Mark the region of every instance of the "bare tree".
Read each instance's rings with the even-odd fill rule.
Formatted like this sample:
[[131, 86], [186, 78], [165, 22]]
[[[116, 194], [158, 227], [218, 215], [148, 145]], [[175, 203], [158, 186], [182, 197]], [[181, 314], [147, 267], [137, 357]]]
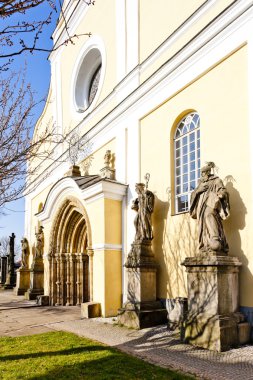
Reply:
[[34, 111], [37, 104], [34, 99], [34, 94], [29, 84], [26, 84], [24, 73], [10, 73], [7, 75], [0, 77], [0, 208], [9, 202], [17, 199], [22, 196], [26, 186], [25, 180], [26, 176], [35, 174], [39, 163], [43, 160], [50, 157], [55, 144], [59, 139], [54, 132], [53, 125], [47, 125], [32, 138], [32, 134], [34, 125]]
[[6, 256], [8, 254], [9, 246], [9, 240], [8, 236], [5, 236], [0, 239], [0, 257], [2, 256]]
[[[25, 178], [34, 179], [41, 162], [45, 159], [54, 159], [52, 154], [55, 144], [62, 141], [64, 136], [56, 136], [54, 132], [54, 126], [50, 123], [38, 130], [32, 138], [35, 121], [36, 107], [39, 103], [35, 101], [35, 95], [30, 85], [26, 83], [25, 73], [6, 72], [10, 67], [11, 60], [24, 52], [49, 51], [59, 48], [60, 44], [48, 50], [41, 43], [40, 38], [44, 29], [52, 21], [52, 12], [57, 12], [63, 19], [63, 24], [68, 37], [64, 44], [73, 43], [76, 36], [70, 36], [68, 32], [68, 25], [62, 5], [62, 0], [9, 0], [0, 2], [0, 19], [1, 23], [0, 30], [0, 209], [7, 203], [22, 197], [23, 193], [26, 188]], [[37, 19], [32, 21], [30, 13], [37, 7]], [[88, 5], [94, 4], [94, 1], [82, 0]], [[83, 33], [89, 36], [90, 33]], [[40, 9], [44, 10], [41, 14]]]
[[[9, 244], [10, 238], [8, 236], [4, 236], [0, 238], [0, 257], [3, 256], [7, 256], [5, 255], [9, 254]], [[15, 256], [19, 257], [20, 255], [21, 247], [19, 243], [15, 240], [14, 250]]]
[[[5, 1], [0, 1], [0, 18], [1, 22], [0, 31], [0, 55], [1, 61], [0, 70], [7, 70], [14, 57], [26, 52], [34, 53], [36, 51], [49, 52], [58, 48], [63, 44], [72, 43], [73, 45], [75, 39], [80, 37], [80, 35], [70, 35], [68, 32], [68, 21], [66, 20], [64, 11], [62, 7], [62, 0], [9, 0]], [[44, 30], [52, 21], [52, 15], [54, 12], [64, 19], [64, 26], [67, 32], [67, 39], [62, 43], [51, 48], [46, 48], [41, 39]], [[34, 17], [36, 18], [31, 20], [31, 14], [35, 8], [39, 8], [37, 13], [41, 16]], [[94, 5], [95, 1], [87, 0], [82, 0], [88, 5]], [[84, 33], [81, 35], [90, 35], [90, 33]], [[13, 17], [14, 15], [19, 16], [18, 19]]]

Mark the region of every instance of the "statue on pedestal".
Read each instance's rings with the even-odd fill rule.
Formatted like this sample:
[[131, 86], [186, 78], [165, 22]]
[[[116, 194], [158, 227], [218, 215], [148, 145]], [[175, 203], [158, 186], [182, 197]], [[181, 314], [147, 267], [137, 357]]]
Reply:
[[135, 189], [139, 197], [133, 201], [132, 208], [134, 210], [137, 212], [134, 223], [136, 231], [135, 238], [135, 242], [139, 241], [148, 240], [152, 240], [153, 236], [151, 220], [151, 215], [153, 211], [154, 207], [154, 194], [150, 191], [145, 188], [145, 183], [137, 183]]
[[154, 265], [154, 256], [151, 247], [151, 243], [153, 236], [151, 217], [154, 209], [154, 194], [150, 191], [148, 189], [149, 174], [147, 173], [145, 177], [146, 181], [146, 184], [142, 183], [136, 183], [135, 189], [137, 193], [138, 197], [133, 201], [132, 205], [132, 209], [137, 212], [134, 222], [136, 232], [134, 240], [125, 265], [127, 267], [132, 267], [147, 265]]
[[22, 252], [21, 257], [21, 268], [19, 269], [27, 269], [28, 267], [29, 251], [29, 247], [28, 240], [25, 238], [24, 237], [21, 241]]
[[41, 226], [40, 225], [39, 230], [36, 234], [35, 232], [36, 238], [35, 255], [35, 259], [38, 258], [42, 258], [43, 254], [44, 243], [44, 239], [43, 226]]
[[199, 251], [204, 254], [213, 252], [225, 255], [229, 249], [223, 229], [222, 220], [227, 219], [230, 214], [229, 195], [221, 179], [215, 175], [211, 173], [212, 169], [216, 166], [213, 162], [208, 162], [207, 165], [201, 168], [201, 177], [198, 186], [191, 194], [190, 215], [193, 218], [198, 220], [199, 228]]
[[137, 183], [135, 189], [138, 196], [133, 202], [132, 207], [137, 213], [134, 221], [135, 229], [135, 236], [125, 264], [126, 269], [127, 287], [127, 299], [123, 306], [119, 311], [118, 318], [118, 322], [129, 327], [139, 329], [153, 326], [165, 323], [167, 320], [167, 310], [158, 298], [156, 292], [157, 272], [158, 266], [155, 261], [155, 256], [151, 246], [153, 237], [152, 224], [151, 218], [154, 208], [154, 202], [155, 198], [153, 193], [147, 189], [150, 176], [147, 172], [145, 176], [146, 183]]

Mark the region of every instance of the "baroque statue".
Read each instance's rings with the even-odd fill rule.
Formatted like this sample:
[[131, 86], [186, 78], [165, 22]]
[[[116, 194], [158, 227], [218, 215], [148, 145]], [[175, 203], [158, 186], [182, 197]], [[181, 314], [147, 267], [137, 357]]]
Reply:
[[199, 234], [199, 252], [204, 254], [213, 252], [225, 255], [229, 249], [223, 229], [222, 220], [227, 219], [230, 214], [229, 195], [222, 181], [219, 177], [212, 173], [212, 169], [216, 166], [213, 162], [208, 162], [207, 165], [201, 168], [201, 176], [198, 185], [191, 195], [190, 208], [190, 216], [193, 218], [198, 220]]
[[136, 183], [135, 188], [138, 197], [134, 199], [131, 208], [137, 213], [134, 220], [135, 231], [135, 235], [133, 243], [131, 245], [131, 249], [126, 260], [125, 267], [130, 268], [136, 268], [142, 266], [150, 266], [154, 265], [154, 255], [152, 251], [151, 244], [153, 237], [152, 223], [151, 218], [154, 208], [154, 202], [155, 198], [153, 193], [148, 190], [148, 184], [150, 176], [148, 172], [145, 176], [146, 184], [142, 183]]
[[27, 269], [28, 267], [29, 251], [29, 247], [28, 240], [25, 238], [24, 237], [21, 241], [22, 254], [21, 255], [21, 269]]
[[135, 242], [139, 241], [148, 240], [152, 240], [153, 236], [151, 220], [151, 215], [153, 211], [154, 207], [154, 194], [146, 188], [144, 183], [137, 183], [135, 187], [138, 197], [133, 201], [132, 208], [134, 210], [137, 212], [134, 222], [135, 227], [136, 231], [135, 238]]
[[35, 232], [36, 238], [35, 254], [35, 258], [42, 258], [43, 254], [44, 243], [44, 239], [43, 226], [41, 226], [40, 225], [39, 230], [36, 234]]

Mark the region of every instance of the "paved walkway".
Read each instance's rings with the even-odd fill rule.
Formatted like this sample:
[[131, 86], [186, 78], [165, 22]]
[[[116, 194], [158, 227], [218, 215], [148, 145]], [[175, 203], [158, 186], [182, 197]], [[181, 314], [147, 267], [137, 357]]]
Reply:
[[199, 379], [222, 380], [253, 380], [253, 346], [246, 346], [223, 353], [216, 353], [179, 343], [178, 336], [168, 331], [165, 325], [137, 331], [117, 326], [113, 318], [107, 319], [101, 318], [80, 320], [80, 307], [37, 307], [35, 302], [24, 301], [23, 297], [14, 296], [11, 291], [0, 291], [0, 336], [15, 336], [35, 334], [54, 330], [69, 331], [104, 343], [160, 366], [173, 368], [184, 372], [193, 374]]

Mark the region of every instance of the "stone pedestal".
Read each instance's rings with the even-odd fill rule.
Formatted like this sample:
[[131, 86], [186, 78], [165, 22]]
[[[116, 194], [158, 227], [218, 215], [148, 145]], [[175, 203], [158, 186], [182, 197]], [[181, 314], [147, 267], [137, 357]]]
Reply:
[[19, 269], [18, 269], [16, 273], [17, 275], [16, 287], [14, 289], [14, 293], [17, 295], [24, 295], [27, 290], [29, 289], [30, 283], [30, 271], [29, 269], [21, 268]]
[[[239, 334], [240, 328], [244, 322], [243, 316], [238, 312], [239, 306], [238, 272], [241, 264], [237, 258], [227, 256], [212, 255], [203, 257], [186, 258], [182, 265], [186, 266], [187, 275], [188, 297], [188, 313], [184, 323], [185, 342], [215, 351], [225, 351], [232, 347], [236, 347], [241, 343]], [[244, 337], [244, 342], [248, 339]]]
[[167, 319], [167, 311], [163, 306], [161, 302], [156, 299], [156, 278], [158, 266], [155, 264], [154, 257], [151, 247], [151, 240], [138, 243], [133, 243], [126, 264], [128, 278], [127, 301], [124, 305], [118, 312], [118, 323], [122, 324], [135, 329], [140, 329], [166, 323]]
[[39, 295], [43, 295], [44, 293], [44, 269], [43, 260], [44, 259], [40, 258], [36, 260], [34, 264], [33, 264], [31, 269], [30, 272], [30, 287], [25, 294], [25, 299], [30, 300], [35, 300]]
[[66, 173], [65, 176], [78, 177], [80, 177], [81, 176], [80, 167], [76, 165], [72, 165]]
[[108, 167], [105, 167], [100, 170], [101, 176], [103, 178], [108, 179], [115, 180], [115, 170]]

